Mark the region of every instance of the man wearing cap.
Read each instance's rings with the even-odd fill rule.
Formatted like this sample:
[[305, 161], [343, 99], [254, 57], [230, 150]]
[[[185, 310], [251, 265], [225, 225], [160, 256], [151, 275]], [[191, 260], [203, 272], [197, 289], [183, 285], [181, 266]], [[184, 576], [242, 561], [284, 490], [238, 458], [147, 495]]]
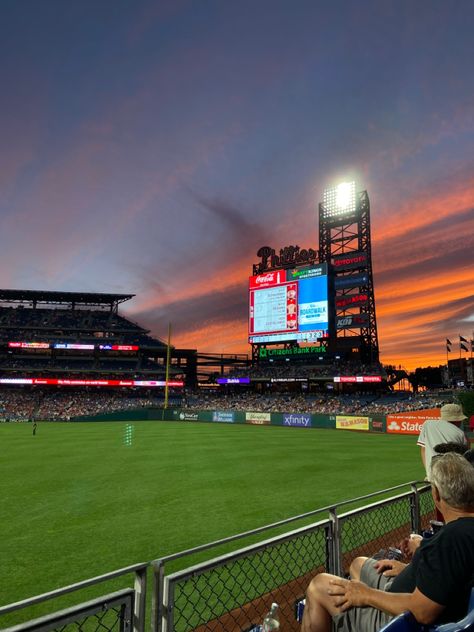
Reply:
[[439, 419], [427, 420], [423, 425], [417, 443], [421, 448], [421, 458], [426, 471], [426, 476], [429, 481], [430, 473], [431, 460], [435, 453], [434, 447], [438, 444], [451, 442], [461, 444], [468, 448], [466, 436], [460, 427], [461, 423], [466, 417], [463, 413], [461, 405], [450, 403], [441, 407]]

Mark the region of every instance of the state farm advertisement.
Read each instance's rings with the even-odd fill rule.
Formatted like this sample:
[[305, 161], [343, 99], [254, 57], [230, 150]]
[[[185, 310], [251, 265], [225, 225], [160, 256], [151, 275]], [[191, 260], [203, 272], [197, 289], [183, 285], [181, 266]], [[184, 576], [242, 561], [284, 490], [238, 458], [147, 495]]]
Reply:
[[336, 416], [336, 429], [352, 430], [367, 431], [369, 430], [369, 417], [351, 416]]
[[388, 433], [397, 434], [403, 434], [418, 435], [425, 421], [429, 419], [436, 419], [440, 417], [440, 409], [436, 408], [434, 409], [425, 409], [421, 410], [398, 413], [387, 415], [386, 428]]

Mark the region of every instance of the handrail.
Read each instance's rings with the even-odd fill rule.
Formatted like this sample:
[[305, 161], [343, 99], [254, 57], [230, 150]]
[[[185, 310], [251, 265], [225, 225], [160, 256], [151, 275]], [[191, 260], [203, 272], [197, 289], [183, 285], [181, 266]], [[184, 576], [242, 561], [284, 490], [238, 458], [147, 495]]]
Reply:
[[383, 494], [411, 485], [426, 484], [426, 481], [412, 481], [374, 492], [361, 496], [329, 505], [295, 516], [288, 518], [251, 530], [230, 536], [208, 543], [200, 545], [172, 554], [159, 558], [155, 558], [152, 563], [163, 563], [206, 550], [253, 535], [313, 516], [321, 512], [327, 512], [343, 506], [371, 498], [378, 495]]
[[149, 567], [150, 562], [131, 565], [99, 576], [91, 578], [57, 589], [0, 607], [0, 616], [20, 609], [26, 607], [40, 603], [78, 590], [134, 572], [136, 573], [144, 570]]

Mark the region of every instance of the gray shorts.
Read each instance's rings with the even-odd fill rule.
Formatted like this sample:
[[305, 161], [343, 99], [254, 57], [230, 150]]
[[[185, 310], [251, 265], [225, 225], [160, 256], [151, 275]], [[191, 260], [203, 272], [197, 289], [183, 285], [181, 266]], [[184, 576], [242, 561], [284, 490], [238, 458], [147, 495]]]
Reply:
[[[393, 616], [371, 607], [354, 607], [347, 611], [333, 617], [334, 625], [336, 632], [377, 632], [393, 618]], [[364, 583], [373, 588], [387, 591], [394, 578], [388, 578], [382, 574], [378, 573], [374, 566], [376, 560], [369, 558], [363, 565], [361, 571], [360, 580]]]

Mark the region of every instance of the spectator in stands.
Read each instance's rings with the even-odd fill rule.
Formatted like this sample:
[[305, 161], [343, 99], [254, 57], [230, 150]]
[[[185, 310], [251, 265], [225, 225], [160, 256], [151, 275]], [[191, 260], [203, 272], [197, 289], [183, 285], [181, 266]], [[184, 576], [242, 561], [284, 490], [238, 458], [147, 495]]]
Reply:
[[466, 418], [460, 405], [452, 403], [441, 407], [439, 419], [427, 420], [423, 425], [417, 443], [421, 449], [421, 457], [426, 473], [427, 480], [430, 480], [430, 470], [431, 460], [434, 454], [434, 446], [441, 443], [453, 442], [464, 445], [467, 450], [467, 439], [460, 427], [461, 422]]
[[465, 616], [473, 581], [474, 557], [474, 468], [460, 455], [449, 453], [433, 457], [431, 472], [432, 494], [435, 504], [446, 517], [446, 525], [430, 539], [424, 541], [414, 555], [411, 563], [406, 565], [394, 560], [384, 560], [374, 565], [374, 560], [369, 558], [356, 558], [351, 567], [351, 575], [355, 579], [347, 580], [324, 573], [317, 575], [311, 582], [308, 588], [302, 626], [302, 632], [330, 632], [333, 619], [337, 632], [375, 632], [396, 615], [409, 610], [421, 624], [441, 623], [458, 620]]

